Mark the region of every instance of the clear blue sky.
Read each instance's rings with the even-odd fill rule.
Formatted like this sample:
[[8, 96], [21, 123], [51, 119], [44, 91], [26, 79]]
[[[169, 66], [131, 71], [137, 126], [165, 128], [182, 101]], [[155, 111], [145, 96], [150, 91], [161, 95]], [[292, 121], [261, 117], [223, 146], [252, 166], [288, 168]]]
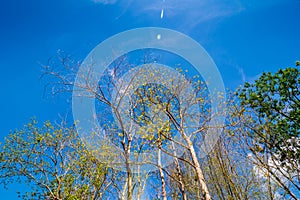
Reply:
[[[226, 87], [233, 89], [245, 81], [251, 81], [263, 71], [275, 71], [281, 67], [293, 66], [295, 60], [300, 59], [300, 0], [294, 0], [150, 0], [1, 0], [0, 5], [0, 65], [1, 69], [0, 78], [1, 95], [0, 102], [0, 142], [12, 129], [19, 128], [35, 115], [39, 121], [58, 119], [58, 114], [67, 112], [65, 99], [47, 97], [43, 96], [43, 84], [39, 79], [41, 72], [41, 63], [46, 65], [48, 58], [56, 55], [58, 48], [67, 52], [80, 61], [100, 42], [115, 34], [129, 29], [141, 27], [154, 26], [169, 28], [185, 33], [203, 45], [216, 63], [223, 77]], [[27, 186], [13, 185], [9, 191], [0, 188], [0, 199], [16, 199], [15, 190], [23, 190]], [[164, 9], [164, 16], [161, 20], [161, 9]]]

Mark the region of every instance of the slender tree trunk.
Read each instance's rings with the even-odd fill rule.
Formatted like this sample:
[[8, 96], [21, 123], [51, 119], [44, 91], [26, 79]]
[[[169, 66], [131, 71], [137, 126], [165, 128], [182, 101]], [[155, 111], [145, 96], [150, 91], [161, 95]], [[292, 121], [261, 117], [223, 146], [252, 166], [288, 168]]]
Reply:
[[177, 158], [177, 154], [175, 148], [174, 142], [172, 142], [172, 146], [174, 157], [174, 161], [176, 166], [177, 174], [178, 172], [178, 177], [180, 184], [180, 191], [182, 195], [183, 199], [183, 200], [187, 200], [187, 197], [185, 189], [185, 185], [183, 181], [182, 174], [178, 159]]
[[159, 147], [158, 152], [158, 162], [159, 170], [161, 181], [161, 188], [162, 196], [163, 200], [167, 200], [166, 185], [165, 179], [161, 164], [161, 150]]
[[142, 197], [142, 195], [144, 191], [146, 184], [146, 180], [147, 182], [148, 175], [142, 174], [141, 175], [140, 164], [138, 167], [137, 187], [137, 195], [136, 199], [139, 200], [143, 200]]
[[133, 186], [132, 182], [133, 176], [130, 166], [130, 152], [131, 144], [131, 140], [129, 140], [128, 143], [128, 145], [126, 145], [125, 152], [126, 165], [127, 177], [127, 200], [132, 200], [133, 196]]
[[204, 176], [201, 168], [197, 157], [196, 154], [194, 147], [191, 141], [188, 138], [187, 144], [188, 142], [188, 146], [192, 159], [193, 163], [195, 166], [195, 168], [199, 183], [200, 183], [200, 187], [203, 197], [204, 200], [212, 200], [212, 199], [209, 192]]
[[132, 181], [132, 173], [130, 168], [128, 171], [127, 169], [127, 200], [132, 200], [133, 195], [133, 191], [131, 190], [133, 190]]
[[140, 166], [138, 166], [138, 172], [137, 179], [138, 189], [137, 196], [137, 200], [140, 200], [141, 198], [142, 190], [141, 177], [140, 170]]

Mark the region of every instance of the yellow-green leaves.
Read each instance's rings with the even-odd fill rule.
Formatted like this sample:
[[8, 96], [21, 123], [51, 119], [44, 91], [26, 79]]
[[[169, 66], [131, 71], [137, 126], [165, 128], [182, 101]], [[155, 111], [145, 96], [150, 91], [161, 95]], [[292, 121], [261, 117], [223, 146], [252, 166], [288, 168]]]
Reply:
[[85, 148], [73, 127], [69, 128], [64, 124], [60, 126], [53, 126], [49, 120], [40, 126], [35, 119], [22, 128], [12, 133], [6, 138], [4, 143], [0, 147], [0, 180], [5, 186], [13, 181], [18, 181], [23, 180], [31, 186], [32, 191], [20, 196], [26, 199], [89, 199], [99, 189], [106, 186], [105, 179], [105, 173], [107, 173], [107, 168], [97, 160], [93, 153], [89, 151]]

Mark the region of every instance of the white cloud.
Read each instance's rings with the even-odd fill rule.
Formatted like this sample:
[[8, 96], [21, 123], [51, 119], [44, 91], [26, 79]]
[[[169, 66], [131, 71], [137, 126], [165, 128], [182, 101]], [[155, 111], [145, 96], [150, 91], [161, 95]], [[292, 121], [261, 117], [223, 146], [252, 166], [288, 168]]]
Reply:
[[[275, 175], [277, 177], [278, 177], [283, 184], [288, 185], [290, 180], [288, 179], [295, 179], [292, 177], [297, 177], [299, 172], [291, 172], [285, 167], [282, 167], [280, 162], [279, 155], [275, 154], [273, 156], [273, 160], [270, 156], [266, 164]], [[265, 190], [266, 194], [268, 192], [269, 188], [268, 181], [267, 183], [267, 178], [269, 173], [267, 169], [258, 165], [254, 164], [253, 166], [253, 170], [257, 178], [262, 181], [261, 184], [261, 189]], [[282, 195], [277, 192], [279, 192], [278, 187], [279, 184], [273, 176], [274, 175], [270, 175], [271, 179], [271, 186], [275, 192], [274, 195], [274, 200], [280, 200], [285, 198]], [[296, 150], [293, 148], [295, 144], [291, 144], [291, 143], [295, 143], [300, 144], [300, 139], [298, 138], [292, 138], [291, 140], [287, 141], [287, 144], [286, 144], [289, 149]], [[296, 168], [295, 166], [299, 166], [298, 169], [300, 166], [300, 162], [299, 164], [297, 160], [292, 160], [293, 163], [287, 162], [286, 167]], [[250, 153], [246, 157], [255, 163], [259, 163], [255, 157], [255, 156]]]
[[239, 74], [241, 77], [243, 83], [246, 82], [246, 78], [247, 80], [246, 75], [244, 71], [243, 68], [242, 68], [238, 66], [236, 66], [236, 70], [237, 69]]
[[207, 21], [211, 19], [230, 15], [242, 11], [243, 7], [238, 0], [208, 0], [204, 1], [194, 0], [164, 0], [166, 1], [158, 0], [153, 0], [155, 1], [150, 1], [146, 3], [143, 1], [139, 2], [135, 2], [140, 9], [136, 11], [146, 14], [157, 13], [158, 17], [161, 13], [162, 9], [164, 10], [164, 18], [170, 19], [171, 18], [182, 19], [184, 27], [188, 28], [185, 26], [194, 27], [200, 23]]
[[106, 5], [109, 4], [114, 4], [118, 1], [116, 0], [91, 0], [95, 3], [98, 3]]
[[133, 0], [90, 0], [96, 3], [107, 5], [111, 5], [116, 4], [122, 8], [123, 8], [121, 14], [116, 18], [118, 19], [127, 11], [136, 16], [149, 16], [154, 17], [157, 13], [157, 17], [154, 18], [162, 20], [173, 20], [177, 22], [180, 20], [179, 26], [183, 26], [185, 30], [194, 28], [194, 27], [203, 22], [209, 21], [209, 20], [230, 15], [240, 12], [245, 9], [239, 0], [207, 0], [203, 1], [195, 0], [153, 0], [149, 1]]

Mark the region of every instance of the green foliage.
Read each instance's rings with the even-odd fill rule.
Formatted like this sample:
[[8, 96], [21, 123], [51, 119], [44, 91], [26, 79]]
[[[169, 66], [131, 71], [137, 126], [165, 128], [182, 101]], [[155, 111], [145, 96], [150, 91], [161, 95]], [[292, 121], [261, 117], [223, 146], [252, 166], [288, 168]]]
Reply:
[[239, 110], [232, 116], [238, 116], [240, 123], [237, 129], [244, 139], [242, 139], [247, 146], [251, 153], [249, 160], [253, 162], [258, 177], [266, 181], [269, 195], [271, 199], [279, 193], [283, 195], [281, 198], [298, 199], [300, 190], [299, 183], [300, 172], [299, 168], [300, 164], [300, 70], [296, 67], [294, 68], [279, 69], [276, 73], [264, 73], [253, 83], [246, 83], [243, 87], [238, 90], [237, 95], [240, 101]]
[[75, 130], [73, 127], [68, 128], [64, 125], [54, 125], [47, 121], [40, 128], [35, 118], [31, 122], [26, 125], [23, 129], [12, 132], [5, 140], [4, 144], [1, 145], [0, 150], [1, 158], [0, 163], [1, 172], [0, 173], [0, 182], [6, 186], [15, 181], [28, 183], [33, 190], [23, 195], [18, 195], [24, 199], [89, 199], [92, 197], [98, 200], [101, 189], [107, 184], [108, 168], [97, 160], [90, 151], [86, 149], [79, 139]]
[[282, 163], [286, 159], [299, 159], [300, 157], [299, 143], [296, 142], [294, 148], [290, 148], [287, 146], [290, 141], [296, 141], [299, 139], [300, 129], [300, 72], [298, 68], [288, 68], [284, 69], [281, 69], [277, 72], [273, 74], [269, 72], [267, 73], [263, 73], [253, 84], [245, 83], [244, 87], [238, 91], [238, 95], [241, 101], [241, 105], [251, 109], [256, 113], [257, 117], [253, 125], [255, 131], [253, 136], [264, 145], [264, 147], [280, 154]]

